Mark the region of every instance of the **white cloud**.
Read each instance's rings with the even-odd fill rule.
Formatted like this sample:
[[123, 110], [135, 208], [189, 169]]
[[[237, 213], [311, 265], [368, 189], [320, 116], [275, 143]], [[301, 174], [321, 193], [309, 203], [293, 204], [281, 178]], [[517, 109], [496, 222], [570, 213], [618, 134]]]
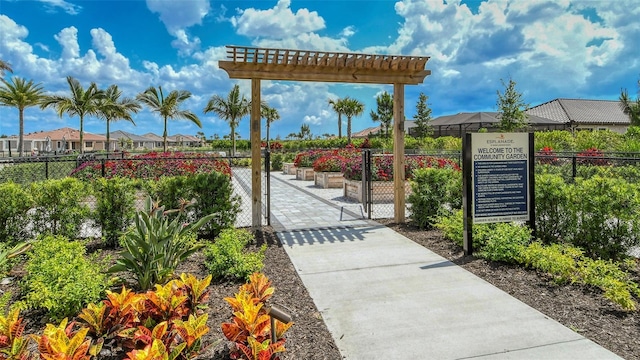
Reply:
[[62, 0], [37, 0], [39, 1], [45, 4], [45, 5], [49, 10], [51, 12], [55, 12], [59, 8], [68, 14], [73, 15], [77, 15], [81, 11], [82, 7]]
[[62, 52], [61, 57], [64, 59], [71, 59], [79, 57], [80, 51], [77, 34], [77, 28], [72, 26], [62, 30], [57, 34], [54, 37], [58, 42], [62, 48]]
[[239, 15], [235, 16], [230, 19], [233, 26], [237, 29], [237, 33], [248, 37], [269, 38], [276, 39], [292, 37], [298, 34], [311, 32], [320, 30], [325, 28], [325, 23], [323, 18], [315, 11], [310, 11], [304, 8], [300, 9], [294, 13], [290, 8], [291, 0], [279, 0], [275, 7], [267, 10], [261, 10], [253, 8], [249, 8], [244, 10], [237, 9]]
[[169, 33], [176, 38], [171, 44], [174, 48], [178, 49], [181, 55], [190, 55], [199, 48], [201, 41], [198, 37], [190, 38], [186, 29], [192, 26], [202, 24], [202, 20], [208, 13], [210, 9], [210, 4], [208, 0], [170, 1], [162, 0], [146, 0], [147, 7], [151, 11], [159, 14], [160, 19], [165, 25]]

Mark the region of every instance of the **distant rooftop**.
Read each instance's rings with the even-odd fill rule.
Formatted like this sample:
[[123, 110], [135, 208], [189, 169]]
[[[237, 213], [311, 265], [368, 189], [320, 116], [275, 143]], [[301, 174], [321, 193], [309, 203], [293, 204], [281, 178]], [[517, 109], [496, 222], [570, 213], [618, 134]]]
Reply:
[[565, 123], [567, 122], [581, 124], [626, 125], [630, 124], [629, 118], [623, 111], [620, 105], [619, 101], [607, 100], [594, 100], [574, 99], [558, 98], [531, 108], [526, 112], [529, 114]]

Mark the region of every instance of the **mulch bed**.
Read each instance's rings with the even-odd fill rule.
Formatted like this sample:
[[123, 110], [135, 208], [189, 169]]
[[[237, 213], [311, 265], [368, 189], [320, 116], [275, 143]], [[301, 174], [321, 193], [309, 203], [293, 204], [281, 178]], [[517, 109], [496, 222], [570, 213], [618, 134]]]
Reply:
[[[444, 240], [439, 231], [423, 231], [406, 224], [394, 224], [389, 221], [381, 221], [394, 230], [462, 267], [575, 331], [627, 359], [640, 359], [640, 313], [623, 311], [603, 297], [600, 290], [582, 286], [556, 285], [543, 275], [514, 266], [486, 261], [475, 257], [465, 257], [461, 248], [449, 241]], [[276, 290], [270, 302], [292, 314], [295, 324], [286, 334], [286, 352], [279, 357], [284, 360], [316, 359], [337, 360], [342, 358], [316, 307], [272, 228], [266, 226], [249, 249], [256, 252], [262, 244], [268, 244], [263, 272], [270, 278]], [[234, 296], [242, 282], [214, 281], [211, 287], [208, 312], [210, 332], [204, 339], [205, 343], [212, 344], [197, 358], [204, 360], [229, 360], [228, 343], [221, 332], [220, 324], [230, 320], [232, 310], [222, 298]], [[178, 268], [178, 273], [189, 272], [201, 278], [208, 275], [202, 254], [198, 253]], [[28, 326], [27, 333], [38, 331], [43, 327], [46, 319], [43, 311], [28, 311], [23, 313]], [[10, 284], [0, 286], [0, 291], [12, 290], [14, 294], [18, 291], [15, 281]], [[12, 275], [19, 277], [20, 267]], [[640, 282], [640, 269], [636, 275]]]

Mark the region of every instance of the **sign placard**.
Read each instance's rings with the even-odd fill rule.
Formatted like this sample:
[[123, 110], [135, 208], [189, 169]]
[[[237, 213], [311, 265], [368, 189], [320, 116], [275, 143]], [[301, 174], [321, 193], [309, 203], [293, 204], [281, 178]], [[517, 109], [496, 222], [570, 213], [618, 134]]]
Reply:
[[529, 133], [475, 133], [471, 135], [472, 181], [472, 218], [474, 223], [484, 223], [522, 221], [530, 220], [529, 163]]

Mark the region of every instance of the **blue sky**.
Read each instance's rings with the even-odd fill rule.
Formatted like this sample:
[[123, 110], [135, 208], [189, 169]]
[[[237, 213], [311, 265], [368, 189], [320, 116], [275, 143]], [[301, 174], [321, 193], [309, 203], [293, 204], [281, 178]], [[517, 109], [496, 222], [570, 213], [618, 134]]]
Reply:
[[[405, 87], [406, 118], [412, 118], [420, 91], [427, 95], [434, 117], [468, 111], [495, 111], [497, 90], [503, 90], [500, 80], [512, 77], [527, 103], [533, 106], [559, 97], [616, 100], [624, 87], [635, 95], [640, 68], [640, 0], [522, 0], [518, 1], [366, 0], [263, 1], [155, 0], [0, 0], [0, 58], [12, 64], [14, 75], [40, 82], [49, 93], [67, 94], [66, 76], [74, 76], [86, 87], [93, 81], [103, 88], [116, 83], [131, 98], [151, 85], [190, 91], [194, 95], [183, 105], [201, 117], [203, 130], [186, 121], [169, 121], [169, 133], [193, 134], [202, 130], [208, 138], [216, 133], [221, 137], [229, 133], [228, 125], [214, 115], [201, 113], [212, 94], [225, 96], [236, 82], [246, 95], [250, 97], [250, 81], [230, 79], [217, 63], [225, 58], [225, 45], [233, 45], [403, 55], [431, 56], [426, 68], [433, 72], [422, 85]], [[327, 99], [348, 96], [356, 98], [365, 103], [365, 114], [352, 122], [354, 131], [374, 125], [368, 113], [375, 108], [375, 96], [383, 91], [392, 92], [392, 86], [262, 81], [262, 98], [279, 111], [282, 119], [272, 125], [272, 137], [299, 131], [301, 124], [308, 123], [314, 135], [337, 134], [337, 117], [327, 105]], [[25, 114], [25, 132], [80, 126], [77, 118], [58, 117], [53, 111], [28, 108]], [[135, 116], [136, 126], [126, 122], [113, 123], [111, 129], [137, 133], [162, 132], [162, 120], [145, 110]], [[0, 110], [0, 134], [18, 134], [18, 111], [3, 106]], [[85, 131], [104, 134], [106, 126], [100, 119], [86, 118]], [[244, 118], [237, 129], [243, 139], [249, 137], [249, 118]]]

